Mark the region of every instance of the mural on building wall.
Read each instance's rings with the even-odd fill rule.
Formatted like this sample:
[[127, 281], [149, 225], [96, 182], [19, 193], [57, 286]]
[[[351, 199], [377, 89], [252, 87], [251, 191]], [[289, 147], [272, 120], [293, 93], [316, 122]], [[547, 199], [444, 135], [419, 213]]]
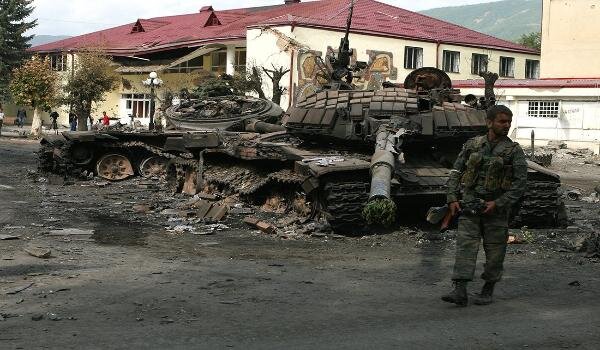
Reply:
[[320, 51], [314, 51], [311, 50], [302, 52], [298, 55], [297, 64], [297, 70], [298, 80], [297, 84], [294, 84], [294, 98], [296, 99], [300, 97], [309, 95], [315, 92], [324, 81], [319, 81], [318, 74], [320, 70], [318, 61], [322, 54]]
[[[328, 47], [325, 58], [321, 60], [322, 53], [319, 51], [307, 51], [300, 54], [297, 61], [297, 68], [298, 82], [294, 86], [294, 98], [297, 99], [315, 92], [327, 81], [321, 77], [322, 67], [324, 63], [328, 69], [331, 69], [329, 58], [338, 52], [332, 47]], [[393, 55], [391, 52], [368, 50], [366, 52], [369, 58], [366, 69], [356, 74], [354, 82], [358, 90], [369, 89], [381, 89], [381, 85], [385, 80], [398, 80], [398, 70], [393, 64]], [[353, 55], [350, 60], [351, 66], [357, 62], [356, 50], [353, 50]]]

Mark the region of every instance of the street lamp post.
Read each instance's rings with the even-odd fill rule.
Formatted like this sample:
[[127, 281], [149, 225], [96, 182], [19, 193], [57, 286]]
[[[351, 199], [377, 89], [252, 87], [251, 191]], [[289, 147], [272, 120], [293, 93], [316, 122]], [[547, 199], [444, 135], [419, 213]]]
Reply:
[[155, 125], [154, 124], [154, 119], [153, 117], [155, 109], [154, 105], [155, 95], [155, 87], [162, 85], [162, 80], [158, 78], [157, 72], [152, 72], [149, 74], [149, 78], [143, 81], [143, 84], [150, 87], [150, 97], [149, 126], [149, 130], [154, 130]]

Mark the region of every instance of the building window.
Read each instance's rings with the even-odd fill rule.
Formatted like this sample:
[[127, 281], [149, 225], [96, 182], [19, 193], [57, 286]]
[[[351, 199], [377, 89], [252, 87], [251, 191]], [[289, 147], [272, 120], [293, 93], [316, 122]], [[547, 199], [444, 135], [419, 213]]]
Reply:
[[488, 61], [488, 55], [482, 54], [475, 54], [475, 52], [472, 56], [472, 62], [471, 73], [475, 75], [479, 75], [479, 74], [487, 71]]
[[405, 52], [404, 69], [417, 69], [423, 67], [423, 49], [419, 47], [413, 47], [405, 46]]
[[67, 69], [67, 55], [65, 54], [57, 54], [55, 55], [50, 55], [50, 60], [51, 68], [55, 71], [66, 71]]
[[122, 94], [121, 98], [125, 103], [125, 113], [128, 115], [132, 115], [136, 118], [149, 118], [150, 110], [150, 94]]
[[525, 78], [528, 79], [539, 79], [540, 69], [540, 61], [538, 60], [526, 60], [525, 74]]
[[461, 52], [444, 50], [443, 53], [443, 69], [445, 72], [458, 73], [459, 73], [460, 69], [459, 70], [460, 64], [460, 53]]
[[220, 74], [224, 73], [226, 70], [227, 55], [226, 51], [216, 51], [211, 53], [211, 71]]
[[507, 77], [514, 78], [514, 73], [515, 59], [512, 57], [502, 57], [501, 55], [500, 60], [500, 69], [499, 73], [500, 77]]
[[246, 49], [237, 49], [235, 53], [235, 62], [234, 66], [235, 72], [244, 72], [246, 68]]
[[559, 118], [559, 101], [529, 101], [528, 110], [528, 116], [531, 117]]

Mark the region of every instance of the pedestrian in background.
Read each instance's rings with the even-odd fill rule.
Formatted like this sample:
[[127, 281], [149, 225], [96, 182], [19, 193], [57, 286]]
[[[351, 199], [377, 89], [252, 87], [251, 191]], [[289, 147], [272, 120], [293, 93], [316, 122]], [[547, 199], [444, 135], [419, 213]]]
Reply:
[[3, 126], [4, 114], [2, 107], [0, 107], [0, 134], [1, 136], [2, 126]]
[[77, 129], [77, 116], [75, 113], [71, 112], [70, 111], [69, 116], [70, 130], [72, 131], [76, 131]]
[[102, 118], [102, 124], [105, 126], [109, 126], [110, 124], [110, 119], [106, 112], [104, 110]]
[[26, 112], [24, 108], [19, 108], [17, 112], [17, 119], [16, 117], [17, 126], [22, 129], [25, 122], [27, 116]]
[[54, 111], [50, 113], [51, 122], [51, 126], [53, 130], [54, 130], [56, 135], [58, 135], [58, 126], [57, 119], [59, 118], [59, 114], [55, 111]]

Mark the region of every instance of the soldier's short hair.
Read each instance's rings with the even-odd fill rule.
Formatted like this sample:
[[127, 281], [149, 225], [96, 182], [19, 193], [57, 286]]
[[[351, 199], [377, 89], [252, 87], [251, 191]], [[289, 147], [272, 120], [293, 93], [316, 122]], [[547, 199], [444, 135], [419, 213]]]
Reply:
[[493, 106], [487, 110], [487, 119], [491, 121], [495, 119], [497, 115], [502, 114], [508, 115], [508, 116], [512, 117], [513, 115], [512, 111], [507, 107], [503, 105], [495, 105]]

